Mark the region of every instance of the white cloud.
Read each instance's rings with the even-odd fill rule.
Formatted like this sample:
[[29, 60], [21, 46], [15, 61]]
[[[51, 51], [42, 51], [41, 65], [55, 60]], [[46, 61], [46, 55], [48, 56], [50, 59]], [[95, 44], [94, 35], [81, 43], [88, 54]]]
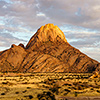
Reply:
[[86, 48], [87, 47], [79, 49], [84, 53], [86, 54], [93, 59], [94, 59], [100, 62], [100, 56], [99, 58], [100, 52], [100, 47], [98, 47], [92, 48], [94, 47]]
[[[21, 39], [17, 39], [19, 38], [14, 37], [9, 33], [10, 34], [6, 33], [0, 33], [0, 47], [7, 47], [7, 48], [11, 46], [10, 44], [13, 44], [11, 43], [18, 45], [20, 43], [26, 44], [25, 43], [27, 42]], [[0, 51], [1, 51], [1, 50], [0, 49]]]
[[36, 16], [45, 17], [45, 14], [40, 12], [36, 14], [38, 15]]
[[[100, 4], [100, 0], [56, 0], [0, 0], [0, 43], [1, 43], [0, 46], [4, 48], [4, 46], [6, 47], [11, 45], [14, 41], [14, 43], [25, 42], [26, 44], [26, 40], [28, 43], [29, 38], [33, 35], [40, 26], [49, 23], [54, 23], [54, 24], [59, 26], [65, 34], [67, 39], [72, 45], [80, 49], [82, 49], [82, 47], [87, 48], [87, 53], [89, 53], [90, 47], [100, 48]], [[98, 55], [99, 54], [99, 50], [97, 50], [98, 54], [95, 53], [97, 58], [100, 58]], [[89, 54], [92, 55], [92, 54], [93, 53]]]

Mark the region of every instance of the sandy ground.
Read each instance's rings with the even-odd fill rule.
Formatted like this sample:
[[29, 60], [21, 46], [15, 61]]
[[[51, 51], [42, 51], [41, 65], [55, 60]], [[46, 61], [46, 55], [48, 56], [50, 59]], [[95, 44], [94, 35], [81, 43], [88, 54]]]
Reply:
[[100, 100], [100, 78], [98, 78], [90, 79], [90, 78], [92, 74], [90, 73], [24, 73], [26, 74], [20, 73], [0, 73], [0, 100], [53, 100], [54, 97], [55, 99], [56, 100]]

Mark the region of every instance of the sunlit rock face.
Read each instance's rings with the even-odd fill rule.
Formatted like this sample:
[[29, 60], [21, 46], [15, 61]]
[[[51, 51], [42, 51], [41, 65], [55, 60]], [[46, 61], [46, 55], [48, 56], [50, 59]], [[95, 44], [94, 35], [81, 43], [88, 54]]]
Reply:
[[33, 34], [33, 36], [30, 40], [26, 47], [26, 48], [30, 49], [29, 48], [35, 49], [34, 48], [38, 47], [44, 43], [50, 42], [53, 43], [57, 43], [59, 41], [60, 42], [64, 42], [68, 43], [63, 32], [57, 27], [59, 26], [55, 26], [52, 24], [46, 24], [45, 26], [41, 26], [38, 30], [34, 36]]
[[55, 42], [57, 40], [58, 36], [62, 41], [67, 42], [65, 38], [65, 36], [63, 32], [57, 27], [59, 26], [55, 26], [52, 24], [45, 24], [47, 25], [43, 26], [37, 31], [39, 40], [43, 42], [50, 41]]
[[77, 49], [71, 46], [67, 41], [63, 32], [56, 26], [52, 24], [46, 24], [45, 26], [41, 26], [37, 31], [31, 38], [26, 47], [22, 44], [20, 44], [17, 46], [14, 44], [12, 45], [10, 49], [0, 52], [0, 72], [92, 72], [96, 71], [100, 72], [100, 63], [90, 58], [86, 55], [81, 52]]

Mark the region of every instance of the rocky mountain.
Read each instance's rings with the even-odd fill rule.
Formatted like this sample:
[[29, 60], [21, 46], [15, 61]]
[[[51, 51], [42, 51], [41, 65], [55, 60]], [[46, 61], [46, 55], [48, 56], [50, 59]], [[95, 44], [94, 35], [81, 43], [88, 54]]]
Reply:
[[0, 52], [0, 72], [90, 72], [99, 71], [100, 73], [100, 63], [90, 58], [86, 55], [81, 52], [77, 49], [71, 46], [67, 41], [64, 34], [58, 27], [53, 25], [54, 24], [47, 24], [44, 26], [40, 27], [37, 31], [32, 37], [26, 46], [25, 48], [23, 44], [20, 44], [17, 46], [13, 44], [10, 49]]

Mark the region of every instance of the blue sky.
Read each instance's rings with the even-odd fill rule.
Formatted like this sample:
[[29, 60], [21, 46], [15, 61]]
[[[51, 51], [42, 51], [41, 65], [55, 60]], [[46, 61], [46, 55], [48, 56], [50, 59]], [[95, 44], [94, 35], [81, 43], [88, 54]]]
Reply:
[[0, 0], [0, 51], [10, 48], [11, 44], [13, 44], [13, 43], [17, 45], [22, 42], [25, 46], [27, 44], [29, 40], [34, 34], [39, 27], [48, 23], [52, 23], [58, 26], [64, 33], [68, 42], [73, 46], [79, 49], [86, 54], [96, 60], [100, 61], [100, 0]]

